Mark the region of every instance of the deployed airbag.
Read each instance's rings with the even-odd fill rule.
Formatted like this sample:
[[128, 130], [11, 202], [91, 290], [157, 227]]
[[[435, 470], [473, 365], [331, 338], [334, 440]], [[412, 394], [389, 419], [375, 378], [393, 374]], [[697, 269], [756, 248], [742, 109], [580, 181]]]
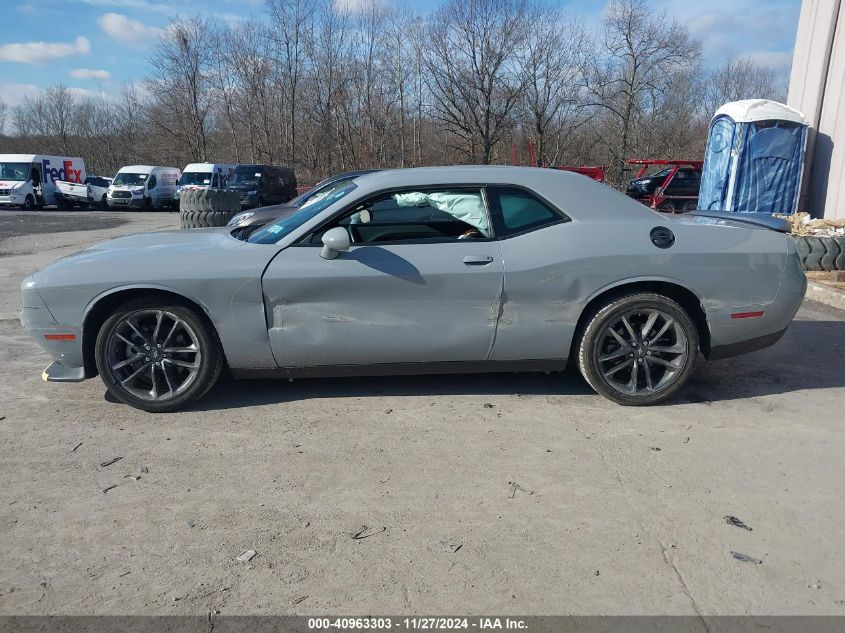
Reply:
[[419, 192], [408, 192], [410, 193], [395, 194], [393, 197], [399, 207], [417, 206], [427, 204], [454, 217], [459, 220], [477, 228], [485, 237], [489, 237], [489, 231], [486, 212], [481, 195], [477, 193], [451, 192], [450, 193], [442, 192], [427, 193]]

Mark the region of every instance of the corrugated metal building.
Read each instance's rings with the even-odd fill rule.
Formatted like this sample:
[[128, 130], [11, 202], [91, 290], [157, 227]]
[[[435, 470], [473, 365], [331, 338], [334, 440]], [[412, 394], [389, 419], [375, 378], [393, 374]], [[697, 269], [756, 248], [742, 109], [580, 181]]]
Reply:
[[811, 128], [807, 146], [807, 154], [798, 210], [810, 212], [814, 217], [845, 218], [845, 4], [842, 0], [803, 0], [799, 22], [789, 88], [788, 104], [804, 114]]

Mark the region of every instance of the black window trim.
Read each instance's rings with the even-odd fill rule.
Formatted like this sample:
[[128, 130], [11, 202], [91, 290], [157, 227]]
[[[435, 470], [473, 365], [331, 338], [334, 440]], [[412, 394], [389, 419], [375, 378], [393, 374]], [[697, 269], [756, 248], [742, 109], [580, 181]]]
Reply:
[[[471, 240], [472, 243], [482, 243], [507, 240], [549, 227], [570, 222], [572, 218], [535, 190], [522, 184], [485, 182], [487, 183], [459, 183], [427, 185], [418, 187], [406, 186], [386, 188], [372, 193], [359, 201], [349, 204], [290, 245], [288, 247], [322, 247], [322, 243], [310, 243], [311, 237], [359, 204], [363, 204], [375, 197], [408, 190], [420, 191], [464, 189], [476, 189], [480, 190], [486, 213], [491, 237]], [[525, 192], [539, 200], [558, 217], [558, 219], [502, 236], [496, 234], [495, 226], [488, 188], [515, 188]], [[447, 238], [437, 239], [397, 240], [378, 242], [378, 246], [389, 245], [462, 243], [466, 241]], [[371, 244], [353, 244], [351, 246], [366, 246]]]
[[[540, 230], [549, 227], [570, 222], [571, 218], [556, 205], [551, 202], [535, 190], [523, 185], [499, 183], [485, 185], [490, 188], [509, 188], [523, 191], [534, 197], [555, 214], [559, 218], [549, 222], [533, 226], [495, 238], [499, 241], [504, 241]], [[491, 216], [494, 211], [491, 206], [489, 207]], [[504, 217], [500, 216], [503, 227], [504, 225]], [[501, 214], [500, 207], [497, 212]]]

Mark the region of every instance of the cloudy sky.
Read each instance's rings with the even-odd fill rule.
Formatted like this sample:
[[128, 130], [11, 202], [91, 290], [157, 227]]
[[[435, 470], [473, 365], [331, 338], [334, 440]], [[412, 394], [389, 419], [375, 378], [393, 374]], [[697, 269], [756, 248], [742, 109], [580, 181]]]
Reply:
[[[26, 95], [62, 81], [82, 95], [101, 93], [116, 94], [123, 83], [139, 81], [146, 73], [148, 53], [161, 28], [178, 15], [212, 11], [217, 20], [264, 18], [264, 0], [44, 0], [3, 0], [3, 19], [0, 23], [0, 95], [7, 104], [16, 105]], [[801, 0], [714, 0], [679, 2], [675, 0], [652, 0], [656, 9], [665, 9], [684, 22], [702, 43], [706, 64], [716, 65], [733, 56], [750, 55], [759, 62], [785, 72], [789, 70]], [[604, 2], [599, 0], [564, 0], [567, 10], [578, 16], [589, 26], [599, 23]], [[430, 11], [439, 4], [439, 0], [417, 0], [409, 2], [421, 11]], [[362, 0], [336, 0], [351, 10]]]

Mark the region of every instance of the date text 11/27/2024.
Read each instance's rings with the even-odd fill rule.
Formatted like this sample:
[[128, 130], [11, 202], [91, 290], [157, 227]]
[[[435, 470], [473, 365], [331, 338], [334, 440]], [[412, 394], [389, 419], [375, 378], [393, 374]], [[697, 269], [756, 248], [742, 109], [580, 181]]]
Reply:
[[484, 617], [469, 618], [465, 617], [417, 617], [403, 618], [375, 617], [343, 617], [339, 618], [308, 618], [308, 630], [386, 630], [395, 629], [412, 631], [429, 630], [527, 630], [527, 626], [524, 620], [516, 618]]

